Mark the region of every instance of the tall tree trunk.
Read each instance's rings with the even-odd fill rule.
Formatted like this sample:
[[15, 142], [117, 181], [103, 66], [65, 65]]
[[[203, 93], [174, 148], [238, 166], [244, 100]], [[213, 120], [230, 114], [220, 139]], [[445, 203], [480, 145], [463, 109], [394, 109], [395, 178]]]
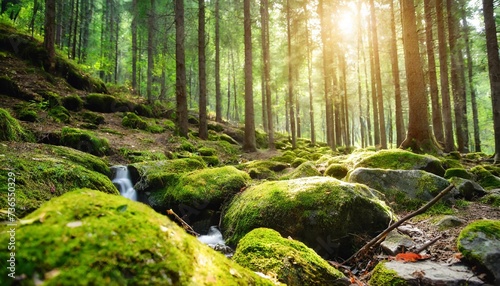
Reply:
[[453, 94], [454, 107], [455, 123], [458, 148], [459, 152], [468, 152], [467, 140], [465, 130], [466, 118], [464, 118], [465, 114], [463, 113], [465, 104], [464, 87], [460, 79], [460, 74], [462, 71], [461, 60], [459, 56], [458, 37], [457, 19], [455, 15], [456, 8], [455, 10], [456, 3], [452, 0], [446, 0], [448, 15], [448, 32], [451, 61], [451, 79]]
[[309, 106], [310, 130], [310, 134], [311, 144], [314, 146], [316, 143], [315, 125], [314, 114], [313, 93], [312, 74], [312, 52], [311, 41], [309, 33], [309, 29], [308, 18], [309, 16], [307, 8], [307, 3], [308, 2], [304, 1], [304, 6], [303, 6], [305, 17], [305, 22], [306, 44], [307, 61], [308, 79]]
[[437, 82], [436, 67], [434, 47], [433, 30], [433, 19], [434, 1], [430, 0], [424, 0], [424, 4], [426, 29], [426, 45], [427, 49], [428, 71], [429, 82], [431, 99], [432, 115], [432, 122], [434, 134], [438, 142], [444, 142], [443, 122], [442, 121], [441, 104], [439, 100], [439, 91]]
[[207, 114], [207, 95], [206, 72], [205, 45], [205, 0], [198, 0], [199, 7], [198, 24], [198, 60], [199, 68], [198, 66], [199, 76], [199, 137], [204, 140], [208, 139]]
[[155, 30], [155, 0], [150, 0], [150, 4], [151, 4], [148, 17], [148, 45], [147, 50], [148, 56], [147, 79], [147, 99], [149, 103], [153, 103], [154, 100], [152, 90], [153, 79], [154, 61], [154, 52], [155, 42], [154, 37], [156, 33]]
[[361, 138], [361, 147], [364, 148], [367, 146], [366, 130], [365, 121], [363, 117], [363, 109], [362, 105], [363, 99], [362, 85], [361, 64], [362, 63], [361, 59], [361, 55], [363, 48], [362, 32], [361, 21], [361, 1], [357, 1], [357, 9], [358, 13], [357, 18], [357, 28], [358, 26], [357, 33], [357, 66], [358, 88], [359, 113], [360, 128]]
[[221, 123], [222, 121], [222, 103], [221, 86], [220, 63], [220, 15], [219, 0], [215, 0], [215, 77], [216, 113], [216, 122]]
[[496, 30], [497, 32], [494, 13], [493, 0], [483, 0], [483, 11], [485, 28], [489, 74], [491, 94], [492, 101], [494, 129], [495, 147], [495, 164], [500, 160], [500, 64], [498, 40]]
[[81, 62], [86, 63], [89, 46], [90, 30], [90, 26], [91, 20], [93, 16], [94, 10], [94, 3], [88, 0], [84, 0], [85, 2], [85, 9], [86, 7], [83, 17], [83, 25], [81, 33], [82, 35], [82, 41], [81, 45], [82, 47], [81, 58]]
[[403, 124], [403, 113], [402, 108], [401, 89], [399, 69], [399, 60], [397, 48], [397, 36], [396, 31], [394, 1], [390, 0], [391, 18], [391, 62], [393, 79], [394, 83], [395, 103], [395, 113], [396, 135], [396, 143], [399, 147], [403, 141], [405, 137], [405, 132]]
[[238, 98], [236, 79], [236, 67], [234, 57], [234, 50], [231, 50], [231, 54], [232, 72], [233, 87], [234, 101], [234, 119], [238, 124], [240, 120], [238, 102]]
[[251, 23], [251, 9], [250, 0], [244, 0], [244, 35], [245, 57], [244, 72], [245, 70], [245, 132], [243, 150], [247, 152], [253, 152], [257, 151], [256, 144], [255, 125], [254, 118], [253, 85], [252, 64], [252, 46]]
[[272, 99], [270, 77], [270, 57], [269, 26], [269, 5], [268, 0], [262, 0], [262, 11], [264, 18], [262, 25], [263, 29], [264, 37], [263, 55], [264, 67], [264, 87], [266, 99], [265, 98], [266, 104], [267, 122], [268, 126], [267, 127], [269, 145], [269, 149], [273, 150], [275, 149], [274, 138], [274, 127], [272, 111]]
[[184, 137], [188, 138], [188, 116], [187, 103], [186, 80], [186, 71], [185, 58], [184, 41], [185, 37], [184, 26], [184, 0], [175, 0], [175, 16], [176, 38], [176, 102], [177, 108], [176, 112], [177, 118], [177, 126], [179, 130], [179, 134]]
[[55, 0], [45, 0], [45, 11], [44, 32], [45, 30], [44, 37], [44, 42], [43, 44], [48, 54], [47, 61], [45, 68], [49, 73], [53, 73], [55, 68], [55, 25], [56, 9], [56, 5]]
[[34, 33], [35, 27], [34, 29], [35, 24], [36, 16], [40, 7], [39, 8], [39, 4], [38, 0], [34, 0], [33, 5], [33, 10], [30, 23], [30, 27], [31, 33], [33, 38], [34, 37]]
[[137, 56], [138, 52], [137, 41], [138, 12], [137, 1], [139, 0], [132, 0], [132, 21], [131, 25], [132, 47], [132, 88], [134, 92], [137, 90]]
[[230, 57], [230, 49], [228, 49], [227, 60], [227, 110], [226, 117], [229, 122], [231, 119], [230, 115], [230, 111], [231, 103], [230, 105], [231, 99], [231, 91], [230, 93], [231, 86], [230, 81], [231, 83], [231, 75], [230, 70], [231, 72]]
[[409, 104], [409, 122], [407, 136], [401, 145], [403, 149], [410, 148], [414, 152], [421, 153], [434, 152], [438, 151], [438, 146], [436, 146], [430, 131], [429, 124], [428, 109], [427, 111], [428, 104], [424, 77], [422, 65], [422, 61], [420, 56], [416, 21], [414, 0], [401, 0], [401, 8], [403, 28], [403, 42], [405, 57], [405, 62], [407, 83]]
[[286, 12], [287, 22], [287, 33], [288, 65], [288, 103], [290, 124], [292, 147], [294, 150], [296, 147], [296, 125], [294, 111], [294, 83], [293, 79], [294, 67], [293, 68], [294, 62], [294, 54], [292, 54], [291, 29], [291, 17], [290, 0], [287, 0], [286, 4], [287, 14]]
[[378, 43], [377, 21], [376, 17], [374, 4], [374, 0], [370, 0], [370, 6], [372, 35], [373, 41], [374, 65], [377, 88], [377, 103], [374, 102], [374, 104], [378, 104], [378, 113], [373, 116], [378, 116], [380, 136], [380, 144], [382, 149], [387, 149], [387, 141], [385, 121], [385, 117], [383, 97], [382, 86], [381, 73], [379, 52]]
[[345, 57], [344, 55], [339, 55], [341, 70], [341, 79], [342, 79], [341, 83], [342, 87], [342, 103], [341, 105], [343, 117], [343, 126], [344, 142], [346, 147], [350, 147], [351, 144], [350, 139], [349, 115], [349, 107], [347, 87], [347, 71]]
[[77, 38], [77, 34], [79, 23], [79, 0], [76, 0], [75, 5], [75, 12], [73, 28], [73, 37], [71, 51], [71, 58], [74, 59], [76, 58], [76, 54]]
[[260, 13], [261, 34], [261, 50], [262, 54], [261, 75], [261, 107], [262, 123], [264, 132], [268, 133], [267, 112], [266, 102], [265, 71], [265, 67], [266, 61], [265, 57], [266, 41], [266, 32], [265, 21], [266, 21], [264, 13], [264, 1], [260, 1], [260, 5], [259, 9]]
[[438, 4], [436, 8], [437, 26], [438, 30], [439, 52], [440, 80], [442, 103], [442, 112], [444, 128], [444, 151], [449, 152], [455, 150], [454, 144], [451, 105], [449, 85], [448, 58], [448, 48], [446, 39], [445, 22], [445, 17], [444, 13], [446, 6], [444, 0], [442, 1], [437, 1]]
[[474, 148], [474, 152], [481, 152], [481, 145], [479, 127], [478, 113], [477, 104], [477, 99], [473, 77], [473, 60], [471, 55], [469, 35], [470, 30], [467, 22], [465, 8], [465, 2], [462, 0], [460, 5], [463, 7], [462, 12], [462, 17], [463, 29], [464, 31], [463, 36], [465, 43], [467, 62], [468, 80], [470, 92], [472, 112], [473, 112], [473, 116]]
[[377, 100], [377, 91], [375, 73], [374, 57], [373, 48], [373, 43], [372, 36], [370, 36], [368, 41], [369, 43], [369, 48], [370, 66], [370, 74], [371, 92], [373, 116], [374, 141], [374, 144], [377, 145], [381, 144], [380, 141], [380, 127], [378, 113], [379, 115]]

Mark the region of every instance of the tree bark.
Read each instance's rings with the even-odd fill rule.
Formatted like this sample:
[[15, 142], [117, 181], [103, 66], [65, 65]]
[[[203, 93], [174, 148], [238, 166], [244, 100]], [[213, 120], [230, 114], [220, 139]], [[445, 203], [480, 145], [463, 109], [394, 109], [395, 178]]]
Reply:
[[151, 4], [148, 17], [148, 45], [147, 50], [148, 56], [147, 79], [147, 99], [149, 103], [153, 103], [154, 100], [152, 92], [153, 77], [154, 63], [154, 47], [155, 43], [154, 39], [155, 33], [155, 0], [151, 0], [150, 3]]
[[268, 142], [269, 140], [268, 149], [275, 150], [274, 137], [274, 127], [272, 109], [272, 98], [270, 78], [270, 57], [269, 26], [269, 5], [268, 0], [261, 0], [262, 13], [261, 17], [263, 17], [262, 24], [263, 42], [264, 40], [263, 49], [263, 60], [264, 64], [263, 69], [264, 77], [265, 102], [266, 108], [265, 112], [267, 113], [267, 122]]
[[296, 124], [294, 110], [294, 83], [293, 78], [294, 66], [293, 68], [294, 62], [294, 54], [292, 53], [291, 30], [291, 17], [290, 0], [287, 0], [286, 4], [286, 8], [287, 14], [286, 12], [287, 22], [287, 40], [288, 46], [287, 44], [288, 54], [288, 103], [290, 124], [292, 147], [294, 150], [296, 147]]
[[243, 150], [246, 152], [254, 152], [257, 150], [256, 145], [255, 126], [254, 117], [253, 86], [252, 63], [252, 45], [251, 22], [251, 13], [250, 0], [244, 0], [244, 35], [245, 57], [244, 72], [245, 70], [245, 132]]
[[132, 21], [131, 25], [132, 47], [132, 88], [134, 92], [137, 90], [137, 56], [138, 52], [137, 41], [137, 30], [138, 14], [137, 1], [139, 0], [132, 0]]
[[177, 125], [180, 135], [186, 138], [188, 137], [188, 115], [187, 104], [186, 81], [185, 50], [184, 52], [184, 40], [185, 36], [184, 31], [184, 0], [175, 0], [175, 15], [176, 37], [176, 102], [177, 108], [176, 112], [177, 118]]
[[198, 0], [199, 7], [198, 24], [198, 57], [199, 87], [199, 137], [204, 140], [208, 139], [207, 114], [207, 95], [206, 72], [205, 45], [205, 0]]
[[408, 130], [406, 138], [401, 145], [401, 148], [411, 148], [412, 151], [418, 153], [434, 153], [439, 150], [429, 129], [428, 104], [424, 76], [422, 66], [422, 62], [419, 50], [418, 36], [417, 29], [415, 11], [414, 0], [401, 0], [401, 8], [403, 28], [403, 42], [405, 57], [405, 62], [407, 83], [409, 104], [409, 121]]
[[44, 47], [48, 53], [47, 62], [45, 68], [49, 73], [53, 73], [55, 69], [55, 27], [56, 5], [55, 0], [45, 0], [45, 14], [44, 29], [45, 33], [44, 34]]
[[498, 40], [496, 30], [496, 26], [494, 13], [493, 0], [483, 0], [483, 10], [485, 29], [487, 52], [491, 95], [493, 112], [494, 133], [495, 143], [495, 164], [500, 160], [500, 64]]
[[216, 122], [221, 123], [222, 121], [222, 103], [221, 86], [220, 63], [220, 15], [219, 0], [215, 0], [215, 58], [215, 77], [216, 113]]
[[394, 1], [390, 0], [391, 18], [391, 60], [393, 80], [394, 84], [395, 106], [395, 114], [396, 136], [396, 143], [399, 147], [403, 141], [405, 137], [405, 132], [403, 124], [403, 115], [401, 93], [400, 75], [399, 64], [399, 60], [397, 48], [397, 36], [396, 31]]

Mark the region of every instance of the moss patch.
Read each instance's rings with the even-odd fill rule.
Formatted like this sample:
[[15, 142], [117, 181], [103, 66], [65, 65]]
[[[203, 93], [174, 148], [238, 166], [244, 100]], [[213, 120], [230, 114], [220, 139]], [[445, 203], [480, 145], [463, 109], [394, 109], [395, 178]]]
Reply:
[[77, 95], [72, 95], [62, 98], [61, 102], [64, 107], [69, 110], [74, 111], [78, 111], [82, 110], [83, 106], [83, 100]]
[[69, 147], [85, 152], [98, 156], [101, 156], [109, 154], [110, 148], [108, 140], [104, 138], [98, 138], [93, 132], [89, 131], [85, 131], [80, 129], [75, 128], [63, 127], [61, 134], [61, 144], [65, 146]]
[[[51, 285], [100, 285], [111, 284], [122, 285], [126, 284], [135, 285], [273, 285], [270, 281], [261, 278], [233, 262], [199, 242], [167, 218], [156, 213], [145, 205], [118, 196], [114, 196], [87, 189], [81, 189], [52, 200], [26, 218], [16, 230], [16, 241], [20, 246], [16, 251], [16, 274], [26, 276], [24, 282], [28, 284], [36, 277]], [[8, 244], [9, 234], [6, 227], [2, 227], [0, 242]], [[2, 266], [0, 274], [6, 277], [8, 269]], [[10, 278], [6, 283], [14, 283]]]
[[[47, 145], [19, 143], [10, 143], [5, 146], [0, 145], [1, 152], [4, 156], [0, 159], [1, 169], [16, 173], [16, 210], [19, 217], [37, 208], [44, 202], [75, 188], [88, 187], [108, 193], [119, 193], [108, 177], [110, 171], [105, 162], [94, 156], [79, 151], [64, 147]], [[7, 172], [0, 172], [0, 190], [1, 194], [7, 194]], [[1, 195], [0, 200], [0, 208], [7, 208], [7, 196]]]
[[301, 165], [291, 172], [280, 178], [280, 179], [284, 180], [291, 179], [303, 178], [306, 177], [321, 176], [321, 174], [313, 163], [309, 161], [302, 163]]
[[149, 126], [147, 122], [138, 116], [134, 113], [129, 112], [123, 117], [122, 122], [123, 126], [135, 129], [147, 130]]
[[0, 130], [3, 132], [0, 132], [0, 141], [26, 141], [31, 142], [34, 140], [32, 135], [28, 132], [24, 130], [24, 129], [16, 119], [12, 117], [8, 111], [0, 107]]
[[70, 121], [71, 116], [69, 112], [65, 107], [61, 106], [57, 106], [52, 108], [48, 111], [49, 116], [53, 118], [54, 120], [55, 121], [61, 123], [69, 123]]
[[409, 284], [405, 280], [399, 277], [396, 271], [388, 269], [384, 266], [384, 262], [379, 262], [372, 272], [372, 275], [367, 285], [376, 286], [382, 285], [387, 286], [406, 286]]
[[489, 171], [482, 166], [475, 166], [477, 167], [473, 167], [470, 171], [472, 173], [476, 176], [476, 180], [484, 189], [489, 190], [497, 188], [500, 188], [500, 178], [496, 176], [495, 176]]
[[325, 171], [324, 175], [327, 176], [334, 177], [332, 178], [340, 179], [344, 178], [347, 174], [349, 170], [342, 164], [331, 164]]
[[233, 258], [237, 263], [251, 270], [263, 273], [271, 277], [275, 277], [279, 281], [288, 285], [346, 285], [347, 279], [343, 274], [330, 265], [311, 249], [304, 244], [298, 241], [284, 238], [277, 232], [273, 230], [264, 228], [259, 228], [253, 230], [244, 237], [239, 243]]
[[453, 177], [457, 177], [470, 180], [472, 179], [472, 175], [466, 170], [462, 168], [449, 168], [451, 169], [447, 169], [445, 173], [444, 178], [449, 179]]

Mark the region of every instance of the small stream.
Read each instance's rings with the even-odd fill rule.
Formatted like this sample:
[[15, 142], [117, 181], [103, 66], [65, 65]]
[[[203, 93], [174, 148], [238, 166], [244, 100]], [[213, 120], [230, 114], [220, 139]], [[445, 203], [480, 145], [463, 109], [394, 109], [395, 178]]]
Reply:
[[129, 172], [127, 166], [118, 165], [119, 166], [110, 167], [114, 174], [114, 178], [112, 179], [112, 183], [116, 186], [122, 196], [134, 201], [137, 201], [137, 192], [133, 187]]

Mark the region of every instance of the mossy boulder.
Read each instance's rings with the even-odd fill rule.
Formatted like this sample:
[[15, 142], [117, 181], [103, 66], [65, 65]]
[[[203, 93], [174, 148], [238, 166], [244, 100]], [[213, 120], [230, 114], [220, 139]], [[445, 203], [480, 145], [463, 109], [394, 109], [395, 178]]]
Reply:
[[282, 171], [289, 167], [288, 164], [267, 160], [256, 160], [252, 161], [239, 165], [242, 169], [249, 173], [250, 177], [253, 179], [277, 179], [277, 173]]
[[494, 285], [498, 285], [500, 282], [500, 220], [479, 220], [471, 223], [462, 230], [458, 238], [457, 243], [458, 250], [463, 254], [464, 258], [485, 269], [492, 275], [491, 279]]
[[[364, 244], [364, 239], [368, 239], [386, 228], [389, 223], [394, 217], [391, 211], [383, 201], [378, 198], [378, 192], [362, 185], [346, 183], [329, 177], [310, 177], [284, 181], [270, 181], [251, 187], [236, 195], [228, 207], [223, 217], [222, 228], [228, 244], [236, 245], [243, 236], [255, 228], [262, 227], [272, 228], [285, 237], [290, 236], [294, 239], [301, 241], [322, 255], [329, 257], [348, 257]], [[358, 215], [362, 211], [364, 216]]]
[[0, 141], [26, 141], [30, 142], [34, 140], [33, 136], [28, 132], [24, 130], [24, 129], [16, 119], [12, 117], [10, 113], [6, 110], [0, 107], [0, 130], [3, 132], [0, 132]]
[[500, 208], [500, 189], [494, 189], [496, 190], [491, 190], [490, 193], [483, 197], [482, 197], [480, 201], [485, 204], [487, 204]]
[[[35, 95], [33, 94], [28, 93], [22, 90], [15, 81], [13, 81], [10, 77], [5, 75], [1, 75], [0, 78], [0, 87], [1, 85], [2, 89], [0, 92], [2, 94], [15, 98], [28, 101], [31, 100], [35, 100]], [[1, 42], [1, 37], [0, 40]]]
[[[143, 285], [273, 285], [270, 281], [266, 280], [236, 264], [198, 241], [166, 217], [155, 212], [144, 204], [134, 202], [117, 195], [110, 195], [88, 189], [79, 189], [52, 200], [22, 220], [16, 230], [16, 242], [20, 247], [16, 249], [16, 274], [22, 284], [31, 285], [35, 279], [49, 285]], [[7, 226], [2, 226], [0, 236], [0, 242], [7, 245], [10, 237]], [[8, 268], [3, 266], [0, 272], [6, 285], [14, 285], [17, 281], [7, 278]]]
[[136, 163], [150, 161], [154, 161], [167, 160], [167, 157], [164, 152], [151, 150], [132, 150], [125, 148], [120, 148], [119, 152], [122, 155], [129, 161], [132, 163]]
[[447, 169], [444, 175], [444, 178], [449, 179], [453, 177], [459, 177], [465, 179], [471, 180], [473, 175], [463, 168], [450, 168], [448, 169]]
[[389, 150], [382, 150], [362, 159], [362, 160], [355, 165], [355, 168], [363, 167], [368, 168], [376, 168], [398, 170], [423, 170], [439, 176], [444, 176], [445, 172], [440, 160], [430, 155], [421, 155], [399, 149], [393, 149]]
[[70, 121], [71, 116], [68, 110], [63, 106], [55, 106], [57, 107], [50, 108], [48, 112], [48, 115], [53, 118], [53, 119], [55, 122], [64, 123], [69, 123]]
[[341, 164], [332, 164], [328, 166], [324, 173], [325, 176], [329, 176], [337, 179], [341, 179], [345, 177], [347, 174], [349, 170], [348, 169], [345, 165]]
[[215, 167], [219, 165], [220, 165], [220, 161], [218, 157], [218, 156], [213, 155], [215, 156], [201, 156], [201, 157], [209, 167]]
[[239, 243], [232, 260], [253, 271], [259, 272], [271, 277], [275, 277], [278, 281], [290, 285], [350, 285], [348, 279], [339, 271], [331, 266], [328, 262], [324, 260], [313, 250], [301, 242], [295, 240], [283, 238], [278, 232], [271, 229], [263, 228], [258, 228], [253, 230], [242, 238]]
[[128, 112], [122, 119], [122, 125], [133, 129], [147, 130], [149, 126], [147, 122], [134, 113]]
[[81, 117], [82, 121], [92, 124], [97, 125], [103, 124], [105, 120], [104, 116], [101, 115], [94, 112], [86, 111], [88, 112], [83, 112], [81, 113]]
[[454, 185], [458, 191], [458, 197], [463, 198], [470, 201], [479, 199], [487, 194], [483, 187], [482, 187], [477, 183], [473, 181], [459, 177], [453, 177], [449, 179], [450, 183], [454, 184]]
[[476, 180], [481, 186], [487, 190], [496, 189], [496, 188], [500, 188], [500, 177], [498, 177], [494, 175], [489, 171], [482, 166], [475, 166], [469, 171], [474, 174]]
[[295, 153], [291, 151], [285, 151], [284, 153], [279, 156], [274, 157], [270, 160], [283, 163], [292, 164], [297, 157]]
[[216, 155], [216, 150], [213, 148], [206, 147], [202, 147], [197, 150], [197, 152], [202, 156], [212, 156]]
[[62, 106], [63, 106], [67, 109], [73, 111], [79, 111], [83, 109], [83, 105], [84, 103], [80, 96], [76, 95], [69, 95], [69, 96], [62, 98], [61, 101]]
[[308, 160], [301, 157], [296, 158], [291, 164], [291, 167], [295, 168], [299, 167], [302, 164], [308, 161]]
[[125, 100], [119, 99], [113, 96], [106, 94], [90, 93], [85, 98], [85, 102], [84, 107], [92, 111], [105, 113], [124, 112], [129, 112], [134, 110], [135, 106], [133, 103]]
[[98, 156], [101, 156], [109, 154], [110, 148], [108, 140], [104, 138], [100, 138], [92, 132], [83, 130], [76, 128], [64, 127], [61, 132], [61, 139], [60, 141], [63, 146], [69, 147], [85, 152]]
[[16, 113], [17, 118], [22, 121], [33, 122], [39, 121], [38, 120], [38, 116], [39, 110], [35, 104], [31, 103], [30, 104], [26, 103], [22, 103], [15, 106], [14, 105], [14, 109]]
[[306, 177], [321, 176], [321, 174], [316, 167], [315, 164], [309, 161], [306, 161], [296, 168], [289, 173], [279, 178], [283, 180], [292, 179], [302, 178]]
[[[364, 184], [383, 193], [387, 202], [394, 208], [402, 210], [411, 210], [419, 207], [432, 199], [450, 184], [447, 180], [439, 176], [420, 170], [393, 170], [381, 169], [357, 168], [348, 175], [347, 181], [354, 183]], [[457, 194], [456, 190], [444, 198], [445, 201], [450, 199]]]
[[151, 107], [145, 104], [139, 104], [135, 106], [134, 111], [136, 113], [141, 116], [150, 117], [150, 118], [155, 117], [153, 111]]
[[[111, 174], [106, 162], [97, 157], [66, 147], [38, 144], [12, 142], [0, 145], [0, 153], [4, 155], [0, 159], [0, 168], [14, 173], [16, 178], [16, 216], [21, 217], [39, 207], [43, 202], [76, 188], [88, 187], [108, 193], [118, 194], [117, 190], [108, 177]], [[0, 209], [7, 208], [7, 171], [0, 173], [0, 192], [5, 195], [0, 196]]]

